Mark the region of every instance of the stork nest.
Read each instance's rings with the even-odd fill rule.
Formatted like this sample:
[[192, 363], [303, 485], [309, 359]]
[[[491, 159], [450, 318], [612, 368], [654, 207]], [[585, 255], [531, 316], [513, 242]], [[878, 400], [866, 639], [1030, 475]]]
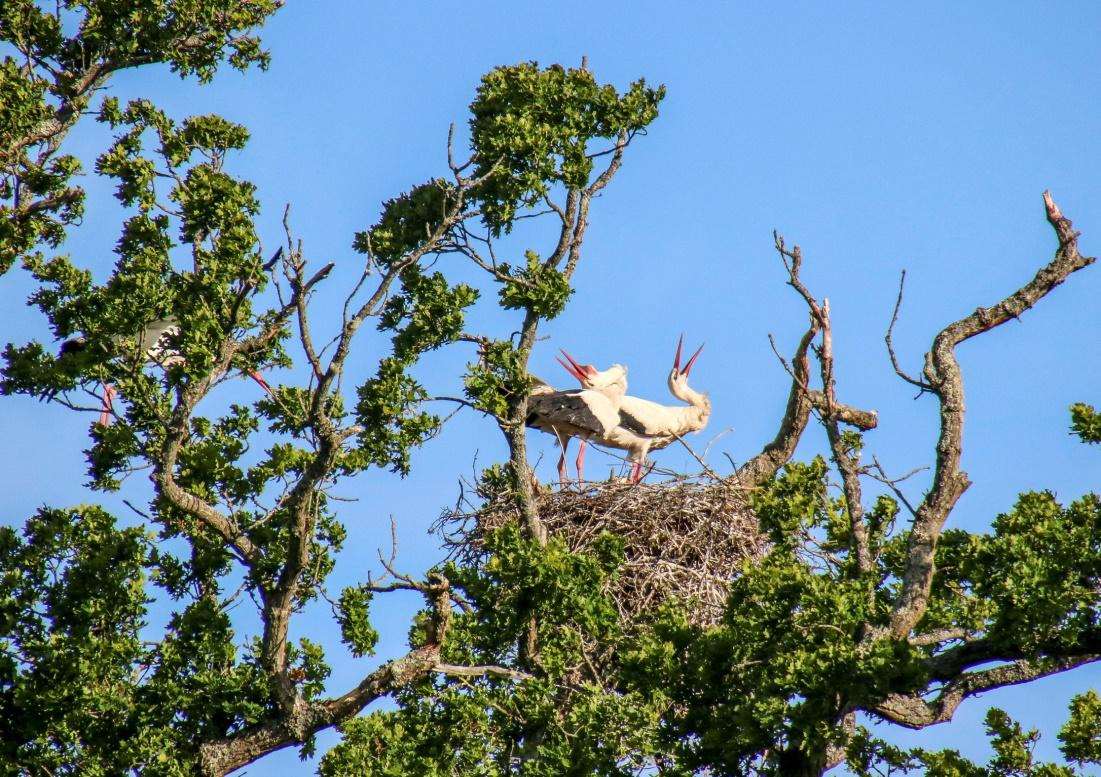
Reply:
[[[716, 625], [722, 616], [730, 582], [746, 560], [757, 560], [767, 551], [767, 541], [759, 530], [757, 518], [748, 506], [745, 492], [731, 481], [681, 479], [654, 484], [614, 481], [552, 491], [541, 489], [536, 498], [536, 508], [550, 535], [562, 539], [571, 551], [584, 552], [604, 532], [610, 532], [623, 539], [625, 559], [618, 575], [607, 581], [608, 590], [624, 622], [633, 622], [665, 600], [676, 599], [687, 605], [691, 621], [700, 625]], [[471, 562], [482, 556], [486, 533], [521, 519], [518, 506], [511, 503], [493, 503], [469, 512], [449, 511], [440, 520], [445, 542], [455, 559]]]

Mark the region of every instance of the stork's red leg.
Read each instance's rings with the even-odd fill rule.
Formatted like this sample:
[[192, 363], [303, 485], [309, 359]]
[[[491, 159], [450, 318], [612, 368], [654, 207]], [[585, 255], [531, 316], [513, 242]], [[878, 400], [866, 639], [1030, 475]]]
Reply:
[[570, 438], [568, 437], [561, 438], [561, 454], [558, 463], [558, 470], [560, 482], [564, 484], [568, 481], [568, 473], [566, 467], [566, 453]]
[[109, 426], [111, 419], [111, 415], [113, 408], [113, 397], [116, 391], [111, 384], [103, 383], [103, 394], [101, 412], [98, 423], [103, 426]]
[[642, 465], [641, 461], [633, 461], [630, 477], [630, 481], [636, 484], [640, 482], [642, 478]]
[[575, 461], [579, 485], [584, 480], [583, 475], [583, 470], [585, 454], [587, 449], [587, 441], [584, 439], [580, 439], [580, 448]]
[[270, 386], [262, 376], [256, 371], [248, 371], [248, 375], [268, 394], [272, 396], [273, 392]]

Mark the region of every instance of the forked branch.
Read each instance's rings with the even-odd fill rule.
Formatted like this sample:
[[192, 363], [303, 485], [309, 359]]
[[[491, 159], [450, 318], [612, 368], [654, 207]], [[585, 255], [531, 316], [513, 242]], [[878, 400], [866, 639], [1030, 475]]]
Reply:
[[1048, 191], [1043, 196], [1048, 221], [1056, 232], [1058, 245], [1053, 259], [1038, 271], [1032, 280], [988, 308], [980, 307], [969, 315], [945, 327], [936, 337], [926, 358], [924, 378], [940, 405], [940, 431], [936, 448], [936, 460], [932, 487], [919, 505], [910, 536], [902, 588], [890, 620], [890, 633], [896, 638], [906, 638], [926, 611], [934, 569], [934, 553], [944, 522], [970, 483], [966, 474], [960, 469], [965, 408], [963, 380], [955, 349], [961, 343], [1020, 316], [1075, 272], [1093, 263], [1095, 258], [1080, 255], [1077, 243], [1078, 234], [1054, 202]]

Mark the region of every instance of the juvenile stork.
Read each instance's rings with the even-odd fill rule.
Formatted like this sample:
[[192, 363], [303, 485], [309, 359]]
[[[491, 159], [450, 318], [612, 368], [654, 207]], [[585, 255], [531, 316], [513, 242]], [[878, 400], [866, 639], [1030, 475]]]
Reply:
[[[183, 363], [185, 358], [172, 346], [172, 341], [180, 332], [178, 320], [172, 315], [155, 320], [147, 324], [137, 336], [137, 349], [146, 363], [160, 366], [166, 368]], [[64, 341], [60, 347], [59, 358], [70, 357], [86, 353], [89, 345], [88, 340], [82, 335]], [[98, 422], [104, 426], [109, 425], [113, 408], [113, 399], [117, 392], [113, 385], [104, 382], [101, 412]], [[247, 374], [269, 394], [273, 393], [271, 387], [258, 372], [249, 370]], [[120, 345], [126, 338], [121, 335], [115, 335], [110, 340], [115, 346]]]
[[[681, 368], [683, 339], [683, 334], [678, 342], [673, 366], [668, 377], [669, 392], [688, 406], [668, 406], [625, 394], [619, 406], [619, 423], [605, 435], [591, 436], [592, 441], [614, 448], [627, 451], [632, 466], [630, 480], [636, 484], [642, 477], [642, 468], [650, 451], [664, 448], [686, 434], [699, 431], [706, 427], [711, 413], [711, 404], [707, 395], [691, 389], [688, 384], [688, 376], [703, 348], [702, 344]], [[562, 365], [586, 387], [589, 376], [574, 365]], [[583, 438], [581, 444], [583, 449], [588, 439]], [[583, 451], [578, 455], [583, 458]]]
[[581, 448], [575, 461], [579, 483], [583, 478], [585, 443], [588, 438], [603, 439], [621, 422], [619, 408], [627, 389], [627, 368], [616, 364], [600, 372], [592, 365], [581, 365], [563, 350], [568, 363], [558, 360], [574, 374], [585, 376], [583, 389], [558, 391], [544, 383], [537, 384], [529, 399], [526, 425], [556, 436], [561, 449], [558, 467], [560, 481], [567, 482], [566, 453], [570, 439], [577, 436], [581, 441]]

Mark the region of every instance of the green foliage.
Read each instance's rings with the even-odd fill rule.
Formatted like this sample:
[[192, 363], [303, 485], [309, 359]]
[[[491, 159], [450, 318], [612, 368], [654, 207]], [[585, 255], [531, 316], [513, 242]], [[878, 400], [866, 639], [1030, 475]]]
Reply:
[[356, 409], [357, 418], [362, 429], [358, 434], [359, 448], [356, 455], [366, 464], [371, 463], [389, 467], [397, 473], [408, 474], [410, 466], [410, 450], [438, 432], [440, 421], [435, 415], [415, 409], [429, 397], [423, 387], [406, 372], [405, 366], [401, 360], [392, 357], [381, 360], [376, 376], [358, 388], [359, 398]]
[[41, 509], [25, 526], [21, 537], [8, 527], [0, 528], [0, 720], [2, 762], [18, 765], [28, 773], [71, 768], [78, 762], [109, 770], [115, 763], [117, 742], [134, 707], [132, 672], [148, 657], [138, 634], [144, 623], [146, 599], [142, 584], [148, 544], [140, 529], [118, 530], [112, 517], [97, 507], [81, 507], [70, 511]]
[[[252, 29], [264, 22], [281, 4], [276, 0], [125, 0], [79, 0], [51, 5], [25, 0], [9, 0], [0, 7], [0, 42], [10, 45], [21, 54], [0, 58], [0, 275], [17, 260], [42, 261], [34, 250], [40, 243], [55, 249], [64, 238], [67, 228], [82, 216], [85, 194], [71, 181], [82, 169], [77, 158], [57, 153], [62, 140], [87, 109], [94, 92], [116, 71], [164, 62], [176, 73], [209, 82], [223, 61], [242, 71], [255, 64], [265, 68], [269, 60]], [[105, 116], [118, 116], [118, 107], [107, 100], [101, 112]], [[131, 173], [139, 177], [141, 164], [134, 159]], [[209, 143], [198, 126], [197, 144]]]
[[356, 233], [353, 246], [360, 253], [368, 254], [384, 266], [390, 266], [407, 256], [429, 245], [429, 237], [440, 228], [448, 211], [456, 202], [456, 193], [448, 183], [440, 178], [415, 187], [410, 191], [384, 203], [382, 215], [376, 224], [367, 230]]
[[785, 466], [783, 476], [774, 480], [768, 487], [753, 495], [753, 507], [762, 528], [768, 535], [770, 540], [777, 545], [792, 547], [799, 543], [804, 532], [828, 522], [825, 480], [827, 465], [824, 459], [818, 457], [809, 464], [794, 462]]
[[502, 419], [507, 418], [511, 408], [520, 397], [527, 395], [534, 383], [526, 369], [526, 355], [507, 341], [496, 340], [482, 343], [479, 363], [470, 365], [464, 380], [465, 394], [478, 409]]
[[[414, 376], [424, 354], [461, 339], [482, 343], [481, 360], [468, 374], [465, 389], [477, 406], [505, 417], [531, 389], [527, 349], [463, 332], [479, 290], [425, 264], [463, 251], [469, 224], [480, 217], [492, 236], [511, 230], [518, 211], [563, 185], [574, 190], [591, 182], [594, 156], [628, 140], [652, 121], [663, 93], [638, 82], [622, 95], [585, 72], [523, 65], [489, 73], [474, 104], [474, 179], [433, 180], [385, 203], [377, 223], [355, 236], [354, 248], [368, 255], [365, 277], [383, 272], [375, 301], [346, 318], [339, 352], [369, 316], [393, 339], [374, 376], [356, 388], [357, 404], [347, 407], [339, 383], [344, 361], [312, 369], [308, 387], [278, 386], [252, 403], [211, 414], [203, 403], [223, 379], [292, 363], [285, 349], [293, 306], [263, 300], [270, 270], [260, 253], [258, 191], [226, 169], [229, 158], [246, 147], [249, 131], [216, 115], [173, 118], [150, 100], [91, 102], [114, 70], [159, 62], [205, 82], [224, 60], [239, 68], [268, 62], [251, 30], [276, 8], [275, 0], [87, 0], [61, 3], [55, 15], [26, 0], [0, 5], [0, 39], [30, 49], [33, 68], [8, 58], [0, 62], [0, 272], [20, 258], [37, 286], [31, 300], [65, 344], [58, 353], [38, 342], [5, 346], [0, 392], [76, 403], [80, 392], [117, 391], [113, 423], [93, 426], [87, 455], [92, 488], [120, 491], [130, 473], [148, 468], [155, 488], [139, 528], [121, 529], [99, 508], [39, 512], [24, 532], [0, 531], [0, 760], [26, 773], [194, 775], [200, 746], [260, 723], [285, 723], [287, 683], [306, 706], [322, 697], [330, 672], [321, 643], [235, 634], [228, 612], [237, 604], [283, 602], [288, 619], [320, 594], [346, 537], [328, 492], [339, 480], [376, 465], [407, 474], [413, 449], [437, 433], [441, 421], [422, 409], [428, 393]], [[605, 535], [584, 555], [555, 542], [544, 548], [509, 526], [488, 539], [482, 560], [445, 569], [467, 611], [453, 613], [442, 660], [522, 666], [532, 676], [429, 677], [396, 692], [400, 708], [349, 723], [346, 742], [322, 766], [336, 774], [381, 748], [367, 773], [513, 773], [520, 758], [529, 774], [632, 774], [654, 758], [655, 731], [668, 698], [612, 683], [627, 636], [605, 588], [623, 558], [621, 541]], [[83, 192], [71, 183], [82, 164], [56, 152], [75, 120], [89, 113], [111, 128], [115, 138], [94, 162], [95, 173], [111, 180], [127, 215], [115, 248], [115, 267], [101, 285], [69, 256], [35, 253], [42, 245], [58, 245], [81, 212]], [[528, 251], [523, 265], [493, 264], [501, 306], [535, 320], [559, 316], [573, 291], [557, 260]], [[356, 656], [371, 655], [379, 638], [366, 585], [345, 588], [334, 611], [343, 640]], [[497, 466], [483, 480], [480, 493], [516, 493], [513, 470]], [[301, 290], [303, 256], [292, 250], [282, 263], [292, 291]], [[537, 653], [520, 657], [516, 645], [535, 617]], [[166, 624], [151, 627], [145, 608], [154, 599], [169, 610]], [[430, 615], [422, 612], [410, 630], [413, 644], [424, 644]], [[174, 324], [155, 348], [144, 332], [154, 322]], [[310, 730], [293, 737], [307, 755], [315, 744]]]
[[649, 88], [643, 79], [635, 82], [621, 96], [613, 86], [598, 84], [592, 73], [584, 69], [567, 69], [557, 65], [542, 69], [534, 61], [509, 67], [499, 67], [484, 76], [471, 109], [471, 137], [476, 156], [475, 177], [487, 177], [477, 193], [485, 222], [495, 236], [510, 231], [518, 208], [537, 204], [556, 184], [576, 189], [587, 186], [593, 169], [592, 140], [615, 140], [622, 133], [629, 135], [645, 129], [655, 118], [665, 88]]
[[[25, 525], [21, 536], [8, 527], [0, 531], [0, 665], [0, 761], [22, 773], [114, 774], [135, 770], [154, 775], [189, 775], [198, 743], [207, 737], [224, 735], [232, 726], [258, 719], [265, 711], [266, 685], [253, 666], [237, 663], [227, 615], [207, 596], [201, 596], [172, 617], [163, 639], [154, 645], [144, 641], [148, 578], [162, 582], [172, 577], [141, 528], [118, 528], [113, 517], [97, 507], [84, 506], [68, 510], [43, 509]], [[175, 578], [195, 580], [206, 576], [186, 563], [177, 565]]]
[[325, 756], [319, 772], [327, 777], [350, 775], [510, 775], [522, 760], [523, 773], [537, 775], [634, 775], [651, 753], [653, 734], [663, 697], [649, 698], [637, 692], [609, 689], [583, 676], [583, 643], [596, 639], [613, 646], [621, 637], [617, 613], [601, 587], [622, 561], [622, 544], [610, 535], [599, 540], [592, 555], [571, 554], [560, 541], [552, 540], [546, 548], [522, 537], [517, 527], [507, 526], [487, 536], [486, 559], [475, 567], [448, 566], [442, 571], [471, 604], [470, 612], [454, 613], [442, 657], [446, 662], [469, 664], [503, 663], [509, 660], [531, 612], [538, 623], [540, 677], [516, 680], [492, 676], [458, 679], [444, 677], [428, 680], [399, 694], [399, 709], [354, 719], [342, 726], [343, 742]]
[[421, 354], [455, 341], [462, 331], [465, 316], [464, 311], [475, 303], [479, 296], [477, 290], [462, 282], [451, 287], [441, 272], [427, 274], [417, 265], [411, 265], [401, 273], [401, 292], [391, 297], [384, 306], [378, 326], [380, 330], [395, 330], [393, 354], [395, 359], [408, 363], [415, 361]]
[[570, 285], [564, 274], [542, 262], [534, 251], [525, 252], [526, 266], [520, 269], [515, 269], [506, 263], [499, 266], [499, 272], [510, 277], [502, 285], [499, 291], [500, 307], [507, 309], [522, 309], [548, 320], [557, 317], [564, 309], [572, 292]]
[[1092, 690], [1074, 697], [1070, 705], [1070, 717], [1059, 733], [1058, 738], [1062, 742], [1061, 749], [1067, 759], [1079, 765], [1088, 764], [1101, 764], [1101, 695]]
[[356, 657], [360, 657], [373, 654], [380, 635], [370, 623], [369, 608], [373, 593], [361, 586], [344, 588], [338, 603], [338, 619], [341, 629], [342, 639]]
[[[163, 445], [165, 421], [170, 415], [174, 392], [211, 376], [226, 344], [241, 332], [260, 328], [261, 318], [253, 312], [251, 297], [266, 285], [254, 222], [258, 209], [253, 185], [233, 178], [223, 170], [224, 154], [245, 143], [244, 129], [216, 117], [196, 117], [177, 124], [146, 101], [135, 101], [121, 111], [112, 102], [105, 118], [124, 130], [96, 165], [98, 171], [119, 181], [117, 198], [138, 210], [123, 226], [114, 273], [103, 286], [93, 286], [89, 275], [64, 257], [26, 264], [41, 286], [31, 299], [46, 315], [60, 338], [79, 334], [85, 347], [52, 358], [38, 343], [4, 348], [5, 365], [0, 391], [45, 396], [81, 388], [93, 390], [100, 384], [112, 384], [125, 400], [121, 424], [99, 431], [88, 458], [94, 485], [114, 490], [136, 457], [151, 455]], [[168, 345], [180, 357], [151, 366], [139, 333], [155, 319], [174, 316], [180, 329]], [[279, 335], [233, 360], [234, 368], [246, 370], [287, 363]], [[191, 268], [177, 269], [172, 256], [181, 245], [190, 248]], [[153, 210], [153, 205], [167, 200], [179, 205], [177, 218]], [[155, 154], [146, 154], [143, 148], [150, 129], [158, 142]], [[166, 193], [157, 188], [164, 178], [174, 181]], [[170, 235], [178, 230], [180, 245]]]
[[1093, 443], [1101, 442], [1101, 415], [1092, 406], [1082, 403], [1078, 403], [1071, 406], [1072, 426], [1072, 431], [1080, 437], [1084, 442]]
[[[58, 74], [0, 60], [0, 271], [20, 259], [38, 286], [31, 299], [68, 346], [57, 355], [40, 343], [5, 346], [0, 392], [50, 398], [112, 386], [119, 392], [116, 423], [94, 427], [88, 456], [93, 488], [115, 490], [135, 468], [152, 466], [155, 490], [144, 526], [123, 529], [101, 508], [43, 509], [18, 532], [0, 530], [0, 760], [24, 773], [193, 775], [199, 746], [259, 723], [287, 726], [286, 686], [315, 714], [330, 673], [324, 644], [235, 634], [228, 612], [236, 601], [285, 602], [288, 619], [321, 594], [346, 536], [329, 489], [372, 466], [408, 474], [414, 449], [438, 433], [441, 421], [423, 409], [429, 392], [417, 379], [424, 355], [459, 340], [478, 343], [480, 354], [463, 379], [467, 398], [511, 435], [534, 382], [526, 369], [537, 323], [560, 315], [571, 297], [577, 230], [548, 255], [525, 250], [523, 262], [497, 263], [491, 242], [565, 189], [558, 216], [596, 190], [596, 159], [612, 160], [655, 119], [664, 91], [638, 81], [621, 93], [584, 70], [521, 64], [487, 73], [471, 106], [472, 167], [453, 167], [454, 180], [432, 179], [385, 203], [376, 223], [355, 235], [353, 248], [368, 255], [364, 278], [383, 274], [373, 303], [345, 316], [338, 352], [371, 316], [391, 343], [350, 406], [340, 390], [344, 362], [309, 365], [310, 384], [279, 386], [258, 401], [205, 416], [198, 404], [218, 382], [237, 373], [292, 364], [285, 349], [292, 307], [263, 309], [267, 278], [256, 223], [261, 208], [255, 186], [228, 173], [225, 163], [248, 142], [248, 130], [213, 114], [176, 120], [148, 100], [102, 100], [97, 115], [116, 135], [94, 164], [128, 212], [115, 248], [115, 269], [101, 286], [68, 256], [44, 256], [81, 214], [84, 194], [71, 182], [82, 166], [55, 147], [104, 82], [96, 74], [157, 61], [207, 81], [221, 62], [267, 64], [251, 29], [275, 9], [274, 0], [63, 2], [59, 19], [28, 0], [0, 4], [0, 39], [28, 48]], [[950, 678], [930, 668], [953, 648], [936, 633], [979, 635], [991, 655], [1044, 659], [1096, 643], [1101, 582], [1101, 498], [1090, 494], [1064, 505], [1049, 493], [1026, 493], [982, 535], [951, 528], [939, 535], [928, 607], [908, 640], [887, 631], [906, 571], [910, 536], [896, 528], [900, 503], [881, 495], [864, 513], [872, 569], [857, 568], [851, 509], [832, 487], [828, 462], [792, 463], [749, 498], [772, 545], [763, 559], [731, 572], [727, 609], [717, 626], [697, 626], [687, 603], [672, 601], [634, 622], [625, 622], [607, 591], [626, 555], [621, 539], [601, 534], [580, 554], [553, 537], [542, 545], [511, 524], [485, 535], [475, 557], [441, 566], [456, 604], [440, 649], [441, 663], [476, 667], [462, 674], [433, 672], [391, 691], [397, 707], [344, 722], [344, 740], [321, 761], [322, 775], [512, 775], [785, 774], [792, 759], [817, 762], [841, 746], [859, 775], [885, 768], [939, 775], [1071, 777], [1075, 771], [1032, 759], [1036, 736], [994, 709], [986, 719], [995, 757], [982, 767], [952, 751], [901, 750], [844, 726], [845, 716], [899, 694], [921, 700]], [[470, 258], [495, 281], [499, 308], [523, 313], [520, 341], [468, 334], [464, 328], [481, 291], [450, 276], [455, 256]], [[379, 639], [370, 586], [349, 585], [334, 606], [342, 640], [356, 657], [372, 656]], [[1066, 757], [1081, 766], [1101, 757], [1101, 699], [1092, 691], [1076, 698], [1060, 737]], [[517, 499], [520, 467], [496, 464], [483, 472], [476, 495], [495, 509]], [[1073, 431], [1088, 443], [1101, 441], [1098, 413], [1081, 403], [1071, 409]], [[178, 326], [154, 360], [140, 334], [148, 324], [171, 317]], [[426, 609], [411, 624], [409, 643], [425, 650], [444, 618]], [[146, 608], [155, 595], [171, 612], [160, 631], [150, 626]], [[292, 291], [301, 288], [302, 255], [293, 250], [284, 263]], [[841, 445], [856, 456], [865, 440], [845, 431]], [[312, 752], [310, 725], [287, 739]], [[479, 217], [488, 235], [470, 231]]]
[[[1084, 777], [1089, 773], [1058, 764], [1037, 762], [1033, 753], [1040, 736], [1037, 730], [1027, 731], [999, 708], [991, 708], [985, 716], [985, 729], [994, 753], [986, 765], [979, 765], [952, 749], [933, 751], [919, 748], [908, 750], [895, 747], [873, 737], [865, 730], [860, 731], [848, 748], [848, 767], [858, 777], [870, 777], [884, 774], [883, 767], [890, 768], [889, 774], [919, 774], [931, 777]], [[1099, 763], [1097, 744], [1099, 729], [1097, 695], [1092, 691], [1074, 698], [1071, 705], [1071, 718], [1060, 733], [1065, 756], [1080, 765]]]

